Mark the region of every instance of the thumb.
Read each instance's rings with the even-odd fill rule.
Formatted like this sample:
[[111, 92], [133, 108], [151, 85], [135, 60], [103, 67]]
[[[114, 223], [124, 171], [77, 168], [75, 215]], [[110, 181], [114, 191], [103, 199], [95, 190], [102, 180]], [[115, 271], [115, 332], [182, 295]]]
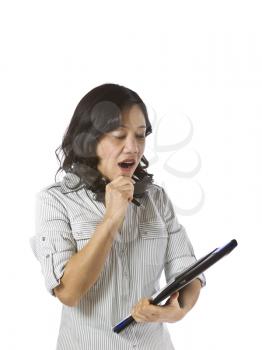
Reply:
[[170, 296], [170, 304], [173, 305], [177, 305], [178, 303], [179, 292], [177, 292], [173, 294]]
[[179, 297], [179, 291], [178, 291], [174, 293], [169, 297], [173, 300], [176, 299]]
[[165, 304], [166, 305], [171, 305], [169, 304], [173, 305], [178, 303], [178, 300], [177, 300], [179, 296], [179, 292], [178, 291], [174, 293], [170, 296], [170, 297]]

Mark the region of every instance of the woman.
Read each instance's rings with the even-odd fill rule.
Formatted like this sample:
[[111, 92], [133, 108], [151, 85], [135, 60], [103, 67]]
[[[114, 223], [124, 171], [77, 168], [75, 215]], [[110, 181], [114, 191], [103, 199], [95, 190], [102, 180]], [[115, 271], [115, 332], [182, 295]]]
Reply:
[[[164, 188], [153, 183], [153, 175], [146, 172], [148, 162], [144, 155], [146, 137], [152, 130], [145, 105], [137, 93], [123, 86], [115, 84], [104, 84], [93, 89], [82, 98], [77, 107], [64, 137], [61, 147], [65, 158], [59, 169], [67, 172], [62, 181], [54, 183], [44, 188], [37, 194], [36, 217], [36, 235], [31, 238], [32, 248], [41, 265], [47, 289], [51, 294], [59, 299], [63, 305], [61, 321], [56, 350], [113, 349], [123, 350], [131, 348], [165, 350], [174, 349], [165, 322], [175, 322], [182, 319], [196, 302], [201, 288], [205, 285], [205, 276], [201, 275], [178, 293], [173, 294], [164, 305], [151, 305], [149, 299], [159, 288], [160, 277], [164, 269], [167, 283], [185, 268], [196, 260], [193, 249], [183, 226], [179, 224], [171, 202]], [[136, 321], [118, 334], [112, 331], [112, 327], [130, 313]]]

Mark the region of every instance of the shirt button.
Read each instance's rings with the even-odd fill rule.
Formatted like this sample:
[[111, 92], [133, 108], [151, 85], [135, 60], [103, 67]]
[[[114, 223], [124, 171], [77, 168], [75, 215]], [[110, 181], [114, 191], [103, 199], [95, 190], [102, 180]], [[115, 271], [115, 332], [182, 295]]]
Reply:
[[48, 254], [47, 253], [46, 258], [49, 258], [50, 256], [50, 254]]
[[46, 237], [42, 237], [42, 241], [45, 241]]

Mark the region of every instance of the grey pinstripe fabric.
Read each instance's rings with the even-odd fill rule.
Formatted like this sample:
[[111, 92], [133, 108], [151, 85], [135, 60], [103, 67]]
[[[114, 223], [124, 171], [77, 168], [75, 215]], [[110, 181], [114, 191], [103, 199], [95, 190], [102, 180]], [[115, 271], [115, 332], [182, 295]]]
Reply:
[[[196, 260], [193, 249], [184, 227], [178, 222], [173, 206], [165, 190], [160, 186], [152, 184], [147, 190], [143, 198], [139, 200], [142, 205], [138, 207], [131, 203], [128, 207], [124, 223], [117, 235], [99, 278], [89, 291], [82, 298], [78, 306], [74, 307], [63, 305], [59, 332], [56, 350], [82, 350], [86, 349], [99, 350], [125, 350], [130, 349], [149, 350], [169, 350], [174, 349], [169, 333], [165, 323], [134, 323], [118, 334], [112, 332], [112, 327], [131, 312], [132, 307], [143, 297], [150, 297], [160, 288], [159, 281], [163, 269], [167, 283], [182, 270]], [[36, 200], [36, 217], [35, 236], [31, 237], [30, 241], [33, 252], [40, 263], [46, 287], [50, 294], [54, 296], [53, 288], [59, 285], [66, 263], [72, 255], [84, 247], [94, 232], [96, 227], [101, 221], [105, 212], [105, 206], [103, 202], [96, 201], [93, 193], [85, 188], [81, 187], [76, 191], [68, 189], [79, 180], [75, 174], [67, 173], [61, 181], [46, 187], [37, 193]], [[203, 274], [199, 276], [203, 287], [207, 283]]]

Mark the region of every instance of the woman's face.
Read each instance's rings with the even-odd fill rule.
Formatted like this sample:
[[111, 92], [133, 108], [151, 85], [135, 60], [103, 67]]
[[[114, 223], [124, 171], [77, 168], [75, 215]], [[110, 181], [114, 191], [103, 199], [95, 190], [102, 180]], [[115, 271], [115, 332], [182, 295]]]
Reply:
[[[146, 125], [144, 115], [138, 105], [133, 105], [133, 106], [125, 110], [121, 114], [121, 124], [119, 128], [109, 132], [102, 136], [97, 145], [96, 153], [99, 158], [98, 169], [102, 175], [111, 181], [121, 175], [132, 177], [132, 176], [140, 161], [143, 155], [145, 147], [145, 139]], [[119, 162], [126, 161], [131, 163], [133, 160], [134, 164], [127, 167], [127, 168], [119, 166]]]

